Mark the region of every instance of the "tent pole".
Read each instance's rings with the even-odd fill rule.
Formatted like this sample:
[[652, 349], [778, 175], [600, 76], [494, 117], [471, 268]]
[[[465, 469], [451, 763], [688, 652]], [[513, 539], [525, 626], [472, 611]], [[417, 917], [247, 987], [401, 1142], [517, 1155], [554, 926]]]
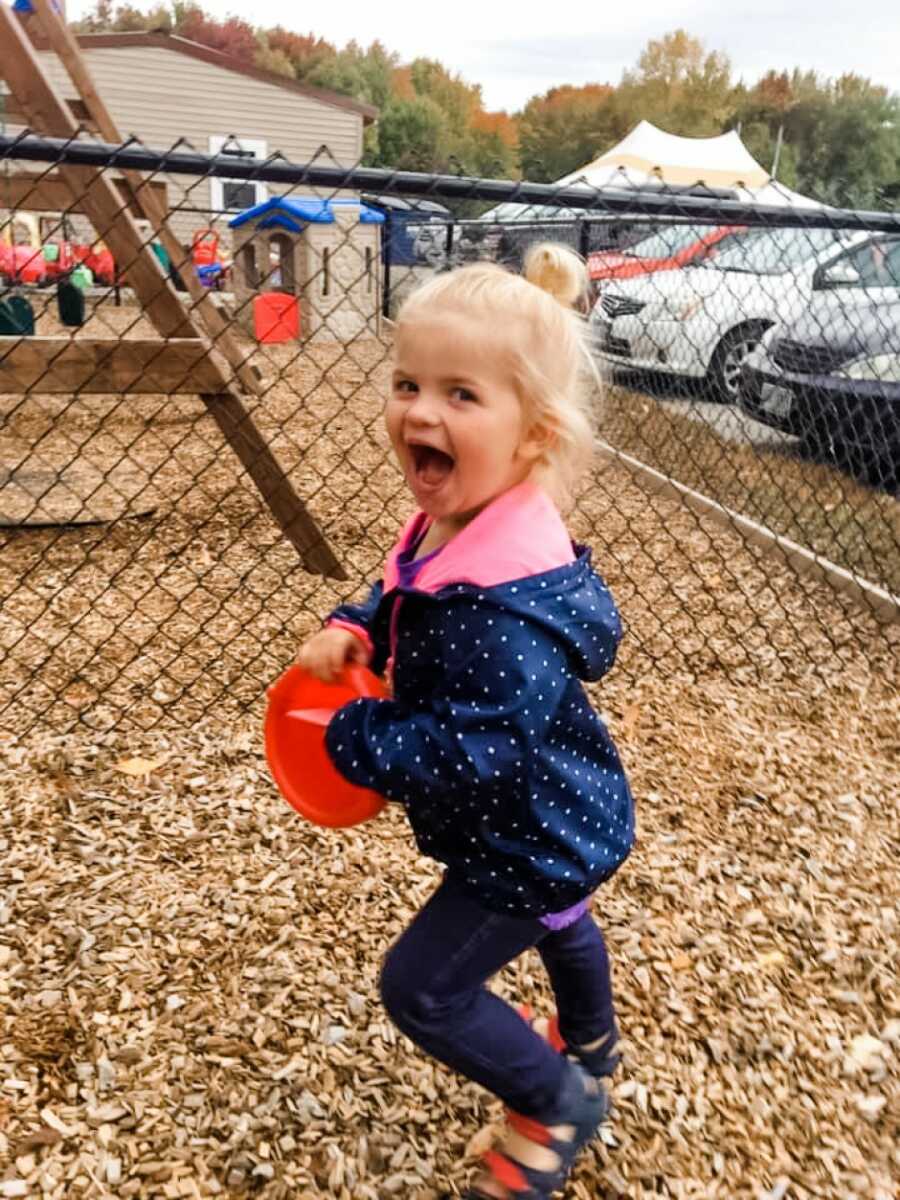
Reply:
[[773, 180], [777, 180], [777, 175], [783, 143], [784, 124], [780, 123], [778, 131], [771, 174]]

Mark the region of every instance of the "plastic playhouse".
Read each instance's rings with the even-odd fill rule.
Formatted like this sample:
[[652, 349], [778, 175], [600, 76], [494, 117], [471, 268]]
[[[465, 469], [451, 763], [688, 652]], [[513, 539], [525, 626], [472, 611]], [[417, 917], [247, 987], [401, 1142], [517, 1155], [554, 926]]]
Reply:
[[238, 214], [229, 222], [234, 235], [232, 273], [235, 306], [244, 329], [260, 342], [284, 342], [316, 337], [349, 340], [367, 332], [377, 336], [380, 322], [380, 228], [385, 220], [383, 214], [354, 198], [321, 199], [317, 198], [273, 197]]

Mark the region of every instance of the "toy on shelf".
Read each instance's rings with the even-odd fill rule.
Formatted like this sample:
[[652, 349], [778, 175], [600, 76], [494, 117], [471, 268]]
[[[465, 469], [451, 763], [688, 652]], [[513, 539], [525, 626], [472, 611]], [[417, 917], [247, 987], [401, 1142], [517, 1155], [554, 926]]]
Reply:
[[35, 332], [35, 313], [30, 303], [25, 297], [18, 295], [13, 295], [0, 299], [0, 336], [11, 337], [32, 336]]
[[0, 227], [0, 284], [7, 286], [44, 284], [47, 277], [47, 265], [44, 258], [38, 222], [31, 213], [13, 212]]
[[41, 248], [28, 245], [11, 245], [0, 243], [0, 282], [9, 285], [39, 285], [47, 279], [47, 265]]
[[75, 264], [75, 257], [73, 244], [67, 241], [45, 243], [42, 248], [43, 257], [45, 261], [47, 278], [51, 280], [65, 278], [70, 274]]
[[58, 313], [61, 324], [68, 327], [79, 327], [84, 324], [86, 317], [86, 308], [84, 291], [71, 279], [60, 279], [57, 288], [57, 299]]
[[83, 292], [87, 291], [93, 286], [94, 282], [93, 274], [89, 267], [84, 263], [79, 263], [72, 271], [69, 277], [71, 283]]
[[219, 257], [220, 234], [213, 229], [208, 227], [197, 231], [193, 234], [191, 253], [192, 261], [199, 280], [207, 287], [219, 287], [227, 274], [229, 265]]
[[[112, 253], [103, 242], [97, 242], [91, 247], [75, 247], [75, 256], [91, 273], [96, 284], [104, 286], [114, 286], [116, 282], [116, 266]], [[87, 252], [83, 255], [80, 253], [83, 248]]]

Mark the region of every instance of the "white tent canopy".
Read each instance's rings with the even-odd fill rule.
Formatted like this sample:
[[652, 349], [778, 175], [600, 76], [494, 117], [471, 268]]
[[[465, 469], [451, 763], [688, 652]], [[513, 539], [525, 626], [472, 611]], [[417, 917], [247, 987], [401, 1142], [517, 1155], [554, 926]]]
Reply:
[[[661, 185], [681, 189], [700, 186], [718, 190], [725, 189], [734, 193], [734, 198], [744, 202], [805, 208], [822, 207], [818, 202], [794, 192], [777, 182], [755, 161], [734, 130], [712, 138], [684, 137], [668, 133], [642, 120], [623, 140], [590, 163], [555, 182], [559, 185], [577, 186], [584, 183], [595, 189], [637, 190], [650, 187], [657, 193]], [[483, 215], [482, 220], [531, 220], [550, 215], [572, 217], [574, 210], [507, 202]]]
[[716, 189], [724, 188], [736, 191], [739, 199], [758, 203], [818, 207], [818, 202], [798, 194], [776, 182], [753, 158], [735, 131], [709, 138], [677, 136], [659, 129], [647, 121], [641, 121], [622, 141], [590, 163], [556, 182], [562, 186], [586, 182], [595, 188], [616, 187], [639, 188], [646, 185], [681, 187], [701, 185]]

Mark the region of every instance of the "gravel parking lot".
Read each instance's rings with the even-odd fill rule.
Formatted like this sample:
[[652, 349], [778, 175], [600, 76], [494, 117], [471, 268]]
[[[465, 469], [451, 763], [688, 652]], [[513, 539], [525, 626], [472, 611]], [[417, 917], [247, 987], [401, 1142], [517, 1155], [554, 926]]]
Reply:
[[[657, 401], [662, 410], [707, 427], [722, 442], [751, 448], [763, 454], [773, 453], [802, 462], [816, 462], [803, 447], [799, 439], [757, 421], [737, 407], [704, 398], [703, 385], [697, 382], [659, 375], [640, 374], [632, 372], [617, 372], [610, 381], [613, 385]], [[846, 477], [851, 478], [833, 463], [822, 463], [826, 468]], [[881, 482], [861, 477], [859, 482], [869, 485]]]
[[656, 399], [663, 409], [709, 427], [718, 437], [733, 444], [754, 446], [760, 449], [797, 447], [797, 440], [751, 418], [737, 407], [703, 399], [702, 385], [672, 377], [644, 375], [618, 371], [613, 382], [624, 388]]

